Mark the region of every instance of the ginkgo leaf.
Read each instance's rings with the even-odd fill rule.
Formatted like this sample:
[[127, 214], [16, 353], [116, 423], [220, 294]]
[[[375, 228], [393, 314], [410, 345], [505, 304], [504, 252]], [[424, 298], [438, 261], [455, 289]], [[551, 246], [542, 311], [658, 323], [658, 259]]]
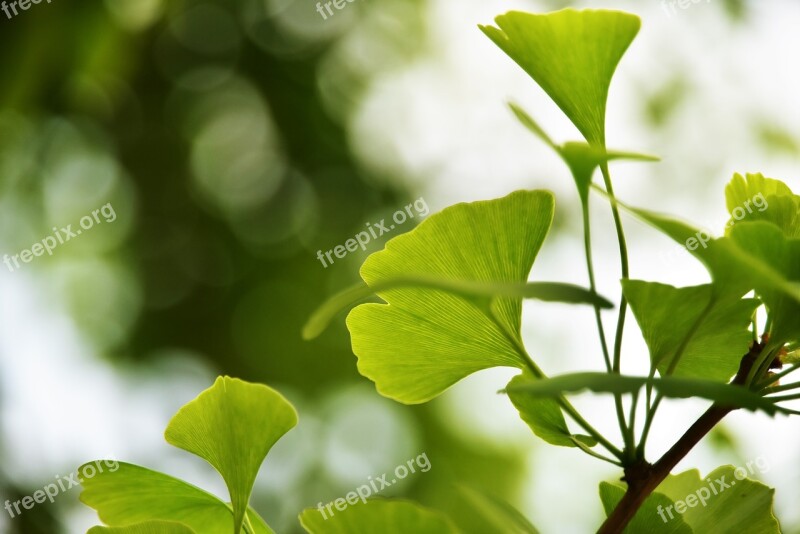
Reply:
[[[730, 238], [734, 240], [741, 250], [745, 250], [754, 257], [769, 262], [769, 266], [800, 292], [800, 239], [787, 239], [779, 228], [771, 224], [763, 222], [738, 223], [731, 231]], [[800, 298], [771, 283], [751, 274], [750, 280], [756, 292], [764, 300], [773, 323], [770, 333], [770, 342], [778, 346], [800, 340]]]
[[[673, 501], [663, 494], [654, 492], [646, 499], [622, 533], [623, 534], [701, 534], [701, 532], [715, 532], [713, 531], [694, 531], [680, 515], [667, 520], [662, 520], [659, 513], [674, 505]], [[625, 494], [625, 487], [616, 483], [601, 482], [600, 487], [600, 497], [607, 517], [611, 514]]]
[[[102, 522], [114, 528], [155, 521], [179, 523], [188, 527], [196, 534], [218, 534], [234, 531], [234, 516], [232, 507], [215, 496], [181, 480], [159, 472], [119, 461], [116, 471], [93, 472], [93, 476], [81, 475], [83, 489], [80, 498], [83, 503], [97, 511]], [[247, 532], [254, 534], [275, 534], [254, 510], [247, 509]], [[78, 470], [82, 474], [85, 469], [97, 463], [87, 463]]]
[[192, 529], [185, 525], [180, 523], [168, 521], [151, 521], [120, 527], [115, 527], [95, 526], [88, 530], [86, 534], [196, 534]]
[[[748, 351], [753, 336], [749, 329], [753, 312], [759, 305], [759, 300], [715, 297], [712, 285], [678, 288], [658, 283], [630, 280], [622, 280], [623, 292], [639, 325], [650, 352], [651, 363], [662, 375], [673, 374], [677, 376], [703, 378], [727, 383], [737, 372], [742, 358]], [[675, 356], [681, 351], [679, 361], [675, 362]]]
[[301, 525], [310, 534], [448, 534], [456, 534], [457, 530], [450, 520], [440, 513], [425, 508], [413, 502], [396, 500], [371, 500], [366, 503], [358, 503], [347, 507], [342, 511], [336, 509], [331, 517], [323, 508], [323, 512], [315, 508], [306, 509], [299, 517]]
[[682, 378], [671, 376], [656, 378], [626, 376], [607, 373], [585, 372], [563, 375], [510, 386], [508, 392], [512, 390], [522, 394], [544, 397], [557, 397], [567, 393], [576, 393], [587, 390], [597, 393], [632, 394], [638, 392], [643, 386], [650, 385], [666, 398], [688, 398], [697, 397], [707, 399], [724, 406], [746, 409], [752, 411], [763, 411], [771, 416], [777, 413], [793, 413], [793, 411], [776, 405], [768, 399], [742, 386], [692, 378]]
[[532, 396], [516, 389], [518, 386], [538, 380], [528, 373], [524, 373], [514, 377], [507, 386], [507, 391], [509, 398], [519, 412], [521, 417], [538, 437], [551, 444], [559, 446], [578, 447], [577, 440], [589, 447], [593, 447], [598, 442], [589, 436], [571, 434], [568, 428], [561, 408], [557, 402], [552, 398]]
[[[695, 469], [676, 475], [670, 475], [656, 490], [659, 494], [663, 494], [675, 503], [674, 515], [679, 516], [690, 526], [695, 533], [718, 532], [745, 532], [749, 534], [780, 534], [779, 524], [773, 512], [774, 489], [747, 477], [756, 471], [756, 462], [750, 461], [747, 467], [722, 466], [716, 469], [705, 478], [701, 478], [699, 471]], [[662, 513], [669, 522], [674, 511], [666, 511]]]
[[615, 160], [627, 160], [647, 162], [659, 161], [659, 157], [631, 152], [608, 150], [582, 142], [569, 142], [559, 145], [554, 142], [531, 116], [516, 104], [510, 103], [510, 108], [522, 124], [554, 150], [564, 161], [569, 168], [576, 184], [581, 202], [585, 205], [588, 201], [590, 187], [594, 173], [601, 164]]
[[605, 119], [607, 98], [611, 80], [619, 62], [640, 29], [640, 19], [633, 15], [617, 11], [565, 9], [547, 14], [533, 14], [513, 11], [494, 19], [498, 27], [480, 26], [481, 30], [533, 78], [576, 126], [590, 144], [605, 147]]
[[766, 178], [761, 174], [748, 174], [744, 176], [736, 174], [726, 187], [725, 192], [727, 208], [731, 216], [728, 226], [728, 231], [735, 225], [744, 221], [763, 221], [772, 223], [779, 227], [787, 238], [800, 238], [800, 196], [794, 194], [786, 184], [776, 179]]
[[[716, 238], [704, 231], [671, 217], [646, 210], [631, 207], [615, 198], [610, 200], [653, 226], [680, 244], [705, 265], [711, 276], [717, 295], [742, 295], [751, 290], [760, 288], [769, 290], [800, 303], [800, 270], [788, 271], [796, 260], [794, 256], [798, 240], [787, 240], [781, 231], [775, 225], [759, 221], [736, 224], [727, 236]], [[759, 243], [776, 250], [790, 250], [777, 268], [772, 257], [754, 253], [749, 247]]]
[[[377, 294], [386, 304], [369, 303], [358, 306], [350, 312], [347, 321], [360, 373], [375, 382], [380, 394], [407, 403], [421, 403], [429, 400], [471, 373], [494, 366], [525, 367], [525, 357], [520, 347], [521, 297], [502, 297], [492, 300], [488, 307], [440, 290], [404, 288], [382, 291]], [[524, 283], [552, 222], [554, 203], [552, 194], [545, 191], [519, 191], [500, 199], [452, 206], [427, 219], [412, 231], [388, 241], [385, 249], [370, 256], [361, 268], [361, 277], [372, 287], [398, 277], [427, 276], [466, 281]]]
[[171, 444], [194, 454], [208, 461], [222, 476], [229, 490], [234, 512], [234, 534], [238, 534], [244, 519], [253, 485], [262, 462], [273, 445], [297, 423], [297, 415], [291, 404], [277, 392], [264, 385], [249, 383], [228, 377], [219, 377], [213, 386], [200, 394], [196, 399], [183, 406], [170, 422], [165, 432], [165, 438]]

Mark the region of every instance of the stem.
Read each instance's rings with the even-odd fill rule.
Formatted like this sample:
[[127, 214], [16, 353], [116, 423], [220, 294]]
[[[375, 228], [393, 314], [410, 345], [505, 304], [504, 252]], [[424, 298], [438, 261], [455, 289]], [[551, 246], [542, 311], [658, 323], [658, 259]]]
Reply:
[[[593, 294], [597, 294], [596, 284], [593, 263], [593, 259], [591, 239], [591, 227], [590, 229], [588, 198], [582, 199], [582, 212], [584, 239], [584, 249], [589, 280], [590, 288]], [[601, 316], [601, 311], [598, 303], [594, 307], [595, 316], [599, 338], [607, 371], [611, 373], [612, 365], [610, 355]]]
[[[608, 167], [606, 160], [600, 166], [606, 190], [611, 198], [611, 206], [619, 248], [622, 279], [629, 279], [629, 265], [627, 244], [619, 210], [616, 201]], [[615, 337], [614, 352], [612, 370], [613, 374], [620, 374], [622, 341], [628, 304], [623, 292], [620, 298], [620, 306]], [[615, 394], [615, 402], [617, 415], [622, 433], [625, 440], [625, 449], [630, 455], [634, 455], [635, 441], [633, 432], [626, 424], [621, 394]]]
[[[728, 414], [738, 408], [715, 404], [711, 406], [655, 464], [650, 465], [643, 459], [625, 469], [625, 475], [623, 479], [628, 485], [625, 495], [600, 528], [597, 534], [617, 534], [623, 531], [647, 498], [669, 474], [674, 467]], [[754, 343], [749, 352], [743, 357], [738, 371], [731, 384], [738, 386], [743, 386], [751, 369], [766, 345], [759, 343]]]
[[[712, 310], [717, 302], [717, 297], [712, 294], [708, 303], [696, 320], [681, 342], [673, 357], [667, 370], [665, 375], [672, 375], [674, 371], [684, 354], [688, 345]], [[645, 449], [646, 443], [653, 420], [663, 397], [659, 393], [653, 405], [648, 411], [646, 415], [645, 426], [637, 450], [637, 458], [641, 460], [645, 455]], [[654, 377], [656, 369], [654, 365], [651, 369], [650, 378]]]

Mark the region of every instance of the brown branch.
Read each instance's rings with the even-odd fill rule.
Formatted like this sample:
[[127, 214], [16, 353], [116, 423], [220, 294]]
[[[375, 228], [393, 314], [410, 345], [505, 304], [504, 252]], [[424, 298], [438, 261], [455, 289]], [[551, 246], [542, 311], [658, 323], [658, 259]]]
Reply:
[[[673, 468], [727, 415], [737, 408], [713, 404], [656, 463], [651, 465], [643, 460], [626, 468], [623, 479], [628, 485], [626, 492], [614, 510], [599, 529], [597, 534], [618, 534], [622, 532], [647, 498], [670, 473]], [[742, 359], [737, 374], [731, 383], [732, 385], [743, 386], [752, 367], [766, 344], [756, 342]]]

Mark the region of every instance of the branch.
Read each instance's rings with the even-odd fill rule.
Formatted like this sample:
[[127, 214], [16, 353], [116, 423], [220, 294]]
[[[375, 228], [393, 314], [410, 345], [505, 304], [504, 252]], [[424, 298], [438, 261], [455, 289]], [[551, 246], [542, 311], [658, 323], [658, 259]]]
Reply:
[[[675, 466], [727, 415], [737, 408], [713, 404], [657, 462], [651, 465], [644, 459], [626, 468], [623, 479], [628, 485], [626, 492], [614, 510], [599, 529], [597, 534], [618, 534], [622, 532], [647, 498], [670, 473]], [[765, 347], [767, 342], [760, 343], [754, 342], [749, 352], [742, 359], [739, 370], [731, 383], [732, 385], [743, 386], [753, 365]]]

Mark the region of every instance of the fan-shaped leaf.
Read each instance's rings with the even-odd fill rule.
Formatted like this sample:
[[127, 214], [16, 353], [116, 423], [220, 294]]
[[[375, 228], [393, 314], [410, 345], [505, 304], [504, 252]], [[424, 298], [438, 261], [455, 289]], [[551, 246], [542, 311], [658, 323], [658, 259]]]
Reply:
[[[440, 290], [412, 288], [379, 291], [377, 295], [388, 304], [364, 304], [352, 310], [347, 319], [360, 372], [375, 382], [380, 393], [405, 403], [420, 403], [431, 399], [459, 380], [476, 371], [495, 366], [524, 367], [526, 362], [520, 347], [521, 297], [503, 297], [475, 302]], [[543, 191], [519, 191], [501, 199], [452, 206], [429, 218], [412, 231], [389, 241], [384, 250], [370, 256], [361, 268], [362, 279], [372, 287], [399, 277], [433, 276], [445, 280], [520, 284], [525, 283], [536, 255], [551, 225], [553, 213], [553, 198], [551, 193]]]
[[291, 404], [281, 395], [267, 386], [248, 383], [228, 377], [219, 377], [215, 384], [181, 409], [170, 422], [165, 433], [166, 440], [173, 445], [197, 455], [209, 462], [223, 477], [230, 493], [235, 518], [234, 533], [238, 534], [244, 519], [255, 478], [264, 459], [273, 445], [297, 423], [297, 415]]
[[[623, 291], [636, 318], [649, 349], [652, 364], [663, 376], [670, 374], [714, 380], [727, 383], [737, 372], [742, 358], [748, 352], [752, 337], [749, 328], [752, 314], [760, 303], [755, 299], [723, 298], [714, 297], [712, 285], [678, 288], [663, 284], [623, 279]], [[674, 365], [675, 357], [683, 346], [679, 362]]]
[[533, 78], [576, 126], [590, 144], [605, 147], [605, 118], [607, 97], [612, 77], [620, 60], [638, 32], [641, 23], [637, 16], [617, 11], [566, 9], [548, 14], [533, 14], [513, 11], [495, 18], [497, 27], [481, 26], [481, 30]]
[[729, 222], [728, 229], [742, 221], [767, 221], [779, 227], [787, 238], [800, 238], [800, 196], [794, 194], [786, 184], [778, 180], [766, 178], [761, 174], [747, 174], [743, 177], [739, 174], [735, 174], [725, 191], [727, 208], [732, 217]]

